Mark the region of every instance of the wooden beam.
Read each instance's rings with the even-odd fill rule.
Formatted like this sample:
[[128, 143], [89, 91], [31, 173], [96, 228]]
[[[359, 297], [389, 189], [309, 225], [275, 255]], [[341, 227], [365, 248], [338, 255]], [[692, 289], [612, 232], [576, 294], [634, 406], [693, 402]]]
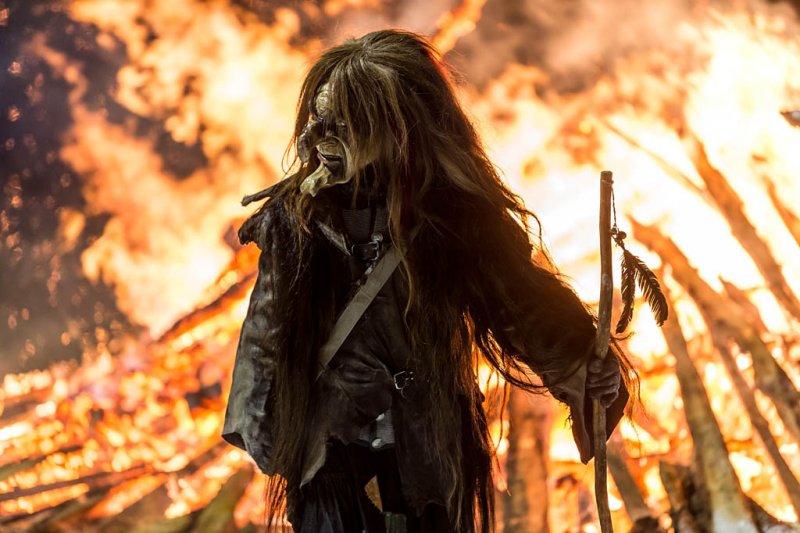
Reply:
[[634, 238], [658, 254], [664, 263], [670, 265], [673, 277], [694, 300], [707, 324], [712, 324], [727, 336], [733, 339], [742, 350], [750, 353], [752, 357], [756, 386], [772, 400], [787, 430], [800, 443], [800, 394], [791, 380], [775, 359], [767, 346], [760, 337], [756, 326], [752, 324], [746, 312], [732, 300], [726, 296], [718, 293], [700, 277], [687, 258], [670, 238], [665, 236], [654, 226], [645, 226], [631, 219]]
[[254, 475], [253, 469], [248, 463], [228, 479], [214, 498], [200, 512], [191, 529], [192, 533], [232, 533], [236, 531], [234, 520], [234, 510], [238, 502], [244, 494]]
[[547, 482], [548, 466], [549, 433], [551, 422], [551, 404], [545, 397], [529, 394], [513, 386], [508, 400], [509, 431], [508, 438], [509, 446], [506, 461], [507, 491], [503, 499], [503, 532], [508, 533], [546, 533], [548, 529], [548, 486]]
[[776, 189], [775, 185], [770, 179], [764, 178], [764, 182], [767, 188], [767, 192], [774, 207], [790, 233], [800, 247], [800, 217], [786, 206]]
[[624, 442], [619, 431], [615, 431], [608, 442], [607, 453], [609, 470], [623, 501], [627, 513], [633, 524], [632, 530], [641, 533], [663, 533], [655, 514], [647, 505], [642, 491], [628, 467], [628, 455], [624, 447]]
[[746, 499], [742, 491], [736, 474], [729, 460], [728, 450], [712, 409], [705, 387], [688, 351], [688, 347], [678, 322], [678, 316], [666, 285], [663, 288], [672, 312], [662, 327], [663, 334], [669, 348], [676, 360], [676, 374], [679, 380], [686, 418], [694, 444], [694, 450], [697, 455], [699, 468], [708, 491], [713, 531], [752, 533], [758, 532]]
[[701, 141], [687, 129], [684, 133], [683, 140], [687, 154], [693, 162], [718, 208], [728, 223], [734, 236], [751, 257], [764, 278], [770, 290], [779, 302], [791, 315], [800, 321], [800, 302], [786, 280], [780, 266], [774, 258], [767, 243], [759, 235], [745, 214], [742, 200], [719, 170], [711, 164]]

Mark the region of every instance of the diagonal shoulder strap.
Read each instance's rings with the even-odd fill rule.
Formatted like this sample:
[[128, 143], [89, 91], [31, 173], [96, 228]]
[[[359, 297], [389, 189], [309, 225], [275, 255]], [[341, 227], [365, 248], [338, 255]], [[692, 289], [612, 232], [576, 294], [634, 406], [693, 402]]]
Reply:
[[400, 262], [401, 254], [395, 246], [391, 246], [384, 254], [342, 312], [337, 319], [326, 343], [321, 347], [318, 360], [319, 366], [316, 379], [323, 373], [329, 363], [378, 293], [385, 284]]

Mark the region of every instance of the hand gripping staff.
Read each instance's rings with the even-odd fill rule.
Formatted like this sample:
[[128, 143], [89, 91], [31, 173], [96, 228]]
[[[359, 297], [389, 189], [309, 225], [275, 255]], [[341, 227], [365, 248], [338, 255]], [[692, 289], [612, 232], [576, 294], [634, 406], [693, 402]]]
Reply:
[[[667, 318], [668, 312], [667, 303], [656, 277], [653, 273], [642, 261], [627, 250], [623, 242], [626, 234], [617, 227], [616, 210], [613, 204], [613, 186], [612, 171], [602, 171], [600, 182], [600, 204], [599, 227], [601, 263], [601, 280], [598, 319], [595, 347], [596, 351], [595, 356], [602, 360], [607, 356], [610, 337], [613, 285], [611, 246], [611, 238], [623, 250], [621, 281], [623, 308], [615, 330], [617, 334], [623, 333], [632, 318], [635, 290], [638, 284], [653, 311], [657, 323], [660, 327]], [[593, 435], [595, 466], [595, 490], [601, 533], [613, 533], [607, 488], [606, 421], [606, 409], [597, 399], [593, 399]], [[614, 216], [613, 227], [611, 223], [612, 208]]]

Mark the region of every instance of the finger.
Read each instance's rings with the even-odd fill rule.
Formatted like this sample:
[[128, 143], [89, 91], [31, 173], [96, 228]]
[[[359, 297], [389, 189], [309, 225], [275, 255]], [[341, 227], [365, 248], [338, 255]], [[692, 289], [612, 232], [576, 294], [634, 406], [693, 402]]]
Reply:
[[601, 359], [595, 357], [589, 361], [587, 368], [589, 373], [605, 373], [617, 370], [619, 369], [619, 361], [613, 357], [607, 357], [601, 360]]
[[619, 371], [619, 362], [616, 358], [612, 357], [608, 357], [603, 360], [603, 365], [602, 370], [603, 372], [612, 371]]
[[621, 381], [621, 375], [618, 373], [611, 373], [613, 374], [601, 375], [591, 375], [587, 376], [587, 385], [596, 386], [605, 384], [618, 383]]
[[617, 399], [618, 395], [618, 391], [614, 391], [612, 392], [608, 392], [604, 394], [599, 394], [595, 395], [590, 393], [590, 399], [594, 400], [598, 400], [601, 404], [607, 407], [613, 403]]
[[603, 405], [604, 407], [608, 407], [614, 403], [618, 396], [618, 395], [617, 391], [615, 393], [604, 396], [600, 399], [600, 401]]
[[609, 385], [597, 387], [592, 387], [587, 389], [588, 394], [592, 398], [598, 399], [603, 396], [618, 392], [619, 387], [617, 383], [613, 385]]
[[604, 379], [610, 379], [616, 377], [620, 377], [620, 372], [619, 368], [615, 367], [614, 368], [610, 368], [604, 371], [604, 372], [598, 375]]

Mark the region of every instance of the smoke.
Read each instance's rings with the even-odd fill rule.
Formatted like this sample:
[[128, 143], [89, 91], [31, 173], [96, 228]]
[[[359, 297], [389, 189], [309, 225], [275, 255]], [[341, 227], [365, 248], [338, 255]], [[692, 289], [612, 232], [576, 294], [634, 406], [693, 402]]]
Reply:
[[645, 4], [631, 0], [572, 0], [557, 2], [546, 0], [527, 0], [519, 2], [488, 2], [474, 32], [461, 39], [449, 58], [470, 81], [480, 86], [498, 77], [508, 65], [517, 63], [539, 67], [548, 73], [554, 88], [564, 91], [581, 90], [599, 74], [609, 69], [617, 58], [631, 52], [655, 47], [670, 49], [675, 41], [681, 24], [689, 14], [690, 4], [688, 0], [658, 0]]

